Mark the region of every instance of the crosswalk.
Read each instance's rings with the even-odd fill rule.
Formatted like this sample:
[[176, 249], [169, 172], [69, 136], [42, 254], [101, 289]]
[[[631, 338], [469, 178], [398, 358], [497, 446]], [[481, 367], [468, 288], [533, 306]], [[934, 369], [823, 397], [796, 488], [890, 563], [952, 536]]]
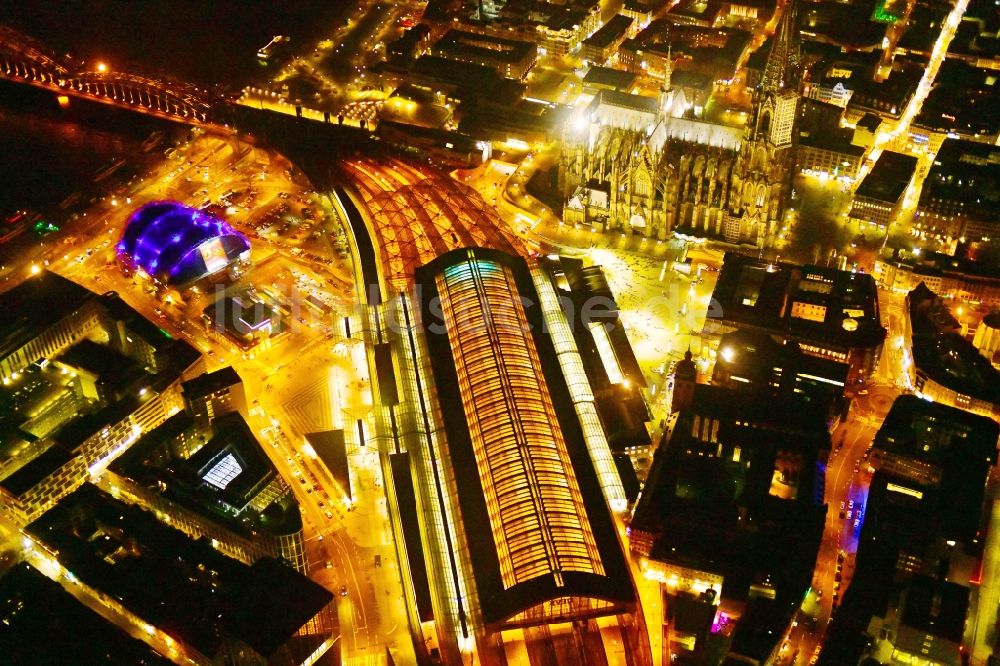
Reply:
[[356, 653], [349, 656], [345, 655], [342, 661], [343, 666], [387, 666], [388, 662], [384, 648], [369, 648], [361, 654]]

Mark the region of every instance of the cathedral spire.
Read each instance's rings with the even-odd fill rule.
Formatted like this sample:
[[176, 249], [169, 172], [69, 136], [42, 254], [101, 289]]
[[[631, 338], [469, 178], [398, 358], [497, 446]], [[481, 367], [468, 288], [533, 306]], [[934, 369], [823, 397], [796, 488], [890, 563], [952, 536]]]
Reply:
[[762, 93], [774, 93], [787, 89], [795, 89], [798, 85], [800, 47], [797, 20], [797, 0], [786, 0], [782, 16], [773, 36], [760, 87]]
[[666, 59], [663, 81], [660, 88], [659, 103], [660, 116], [661, 120], [670, 118], [673, 114], [673, 100], [674, 96], [672, 88], [672, 45], [668, 42], [668, 51]]

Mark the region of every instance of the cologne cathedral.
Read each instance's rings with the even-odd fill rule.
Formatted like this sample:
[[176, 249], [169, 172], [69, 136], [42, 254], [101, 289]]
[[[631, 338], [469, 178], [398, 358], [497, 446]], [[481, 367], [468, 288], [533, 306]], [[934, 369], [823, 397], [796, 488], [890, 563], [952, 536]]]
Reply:
[[779, 232], [784, 211], [790, 196], [793, 167], [793, 142], [801, 77], [795, 2], [789, 2], [774, 37], [760, 82], [753, 92], [753, 106], [744, 129], [705, 122], [687, 117], [691, 107], [681, 91], [672, 90], [669, 64], [658, 99], [610, 91], [600, 92], [586, 109], [583, 126], [574, 127], [566, 141], [560, 164], [560, 180], [565, 198], [563, 222], [589, 226], [601, 231], [619, 231], [665, 240], [672, 232], [770, 248]]

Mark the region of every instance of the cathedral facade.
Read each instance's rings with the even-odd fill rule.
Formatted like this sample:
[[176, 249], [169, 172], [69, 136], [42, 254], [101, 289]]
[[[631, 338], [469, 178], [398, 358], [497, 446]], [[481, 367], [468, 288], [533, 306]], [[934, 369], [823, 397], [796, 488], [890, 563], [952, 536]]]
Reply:
[[606, 91], [596, 96], [584, 115], [586, 127], [577, 127], [567, 139], [560, 163], [560, 180], [565, 200], [562, 219], [568, 224], [591, 226], [597, 230], [630, 233], [663, 240], [674, 232], [769, 248], [777, 238], [791, 190], [793, 141], [798, 104], [798, 52], [794, 5], [790, 2], [775, 34], [764, 75], [754, 95], [753, 109], [745, 129], [723, 126], [684, 117], [690, 105], [670, 88], [670, 73], [668, 69], [659, 99]]

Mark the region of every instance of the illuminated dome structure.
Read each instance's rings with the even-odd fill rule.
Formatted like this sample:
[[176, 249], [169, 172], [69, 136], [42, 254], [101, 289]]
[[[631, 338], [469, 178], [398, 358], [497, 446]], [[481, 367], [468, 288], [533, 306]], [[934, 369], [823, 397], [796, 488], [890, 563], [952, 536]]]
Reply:
[[222, 220], [201, 211], [176, 202], [161, 201], [147, 204], [132, 213], [117, 246], [119, 260], [129, 269], [143, 271], [159, 283], [174, 286], [186, 286], [227, 269], [234, 265], [248, 262], [250, 247], [248, 240]]

